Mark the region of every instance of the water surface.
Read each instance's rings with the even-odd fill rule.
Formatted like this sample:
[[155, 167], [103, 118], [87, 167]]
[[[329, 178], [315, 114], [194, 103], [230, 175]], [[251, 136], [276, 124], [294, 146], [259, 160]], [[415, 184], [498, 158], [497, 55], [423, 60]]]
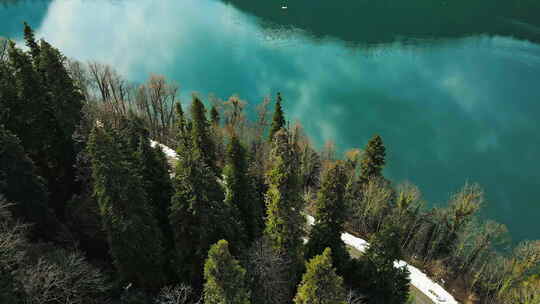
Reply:
[[508, 225], [514, 240], [540, 238], [540, 223], [536, 220], [540, 214], [540, 134], [537, 129], [540, 112], [540, 45], [535, 42], [535, 25], [519, 20], [493, 27], [494, 31], [444, 29], [454, 34], [442, 34], [442, 30], [422, 34], [413, 27], [399, 32], [396, 27], [365, 29], [357, 32], [366, 34], [342, 33], [339, 26], [330, 27], [332, 20], [319, 19], [329, 27], [311, 28], [307, 22], [299, 22], [302, 16], [309, 17], [309, 10], [295, 18], [273, 18], [283, 14], [280, 2], [266, 15], [240, 1], [229, 3], [213, 0], [116, 0], [57, 0], [53, 1], [24, 2], [0, 7], [0, 35], [20, 39], [19, 27], [25, 19], [37, 29], [37, 36], [45, 38], [68, 56], [84, 61], [93, 60], [111, 64], [132, 81], [144, 81], [150, 73], [162, 74], [180, 83], [185, 102], [190, 92], [213, 93], [222, 98], [235, 94], [254, 103], [281, 90], [285, 100], [286, 113], [291, 120], [299, 119], [317, 144], [333, 139], [341, 150], [363, 146], [374, 133], [381, 134], [388, 148], [388, 166], [384, 173], [396, 182], [409, 180], [421, 187], [427, 200], [440, 205], [467, 180], [480, 183], [486, 190], [488, 201], [484, 215]]

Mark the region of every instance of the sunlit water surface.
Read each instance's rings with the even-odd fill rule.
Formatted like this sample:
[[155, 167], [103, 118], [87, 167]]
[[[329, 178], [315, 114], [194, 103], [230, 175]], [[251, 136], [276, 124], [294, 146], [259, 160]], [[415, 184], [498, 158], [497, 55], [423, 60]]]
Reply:
[[130, 80], [142, 82], [152, 73], [162, 74], [180, 84], [184, 103], [191, 92], [212, 93], [223, 98], [236, 94], [254, 103], [278, 91], [282, 92], [288, 119], [300, 121], [318, 145], [331, 138], [341, 150], [364, 146], [373, 133], [381, 133], [388, 150], [388, 165], [384, 173], [396, 182], [408, 180], [420, 186], [426, 199], [439, 205], [467, 181], [480, 183], [486, 189], [487, 201], [484, 215], [508, 225], [514, 240], [540, 238], [540, 139], [538, 118], [540, 114], [540, 45], [507, 37], [478, 35], [461, 38], [425, 40], [405, 44], [398, 42], [366, 45], [346, 43], [336, 38], [314, 38], [305, 30], [262, 26], [263, 20], [216, 0], [138, 0], [122, 1], [100, 0], [29, 1], [0, 7], [0, 35], [21, 40], [21, 24], [25, 20], [34, 26], [38, 36], [46, 39], [70, 57], [85, 61], [91, 60], [111, 64]]

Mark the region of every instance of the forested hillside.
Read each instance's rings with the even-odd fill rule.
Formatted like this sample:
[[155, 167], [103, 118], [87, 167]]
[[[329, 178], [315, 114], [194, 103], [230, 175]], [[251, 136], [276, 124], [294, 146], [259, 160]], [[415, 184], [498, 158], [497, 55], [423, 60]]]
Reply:
[[[540, 303], [540, 241], [528, 241], [509, 249], [505, 226], [476, 216], [484, 203], [481, 186], [467, 183], [441, 208], [428, 208], [418, 188], [408, 183], [397, 185], [384, 177], [386, 150], [382, 137], [376, 135], [361, 149], [351, 149], [341, 157], [330, 142], [318, 151], [298, 123], [289, 121], [282, 105], [290, 101], [276, 91], [275, 100], [266, 98], [255, 107], [235, 96], [225, 100], [194, 95], [190, 103], [179, 101], [178, 86], [155, 74], [145, 84], [131, 84], [107, 65], [70, 61], [44, 40], [37, 41], [30, 26], [24, 26], [25, 49], [8, 40], [0, 45], [0, 303], [140, 303], [275, 304], [404, 303], [411, 302], [407, 268], [394, 268], [394, 261], [404, 260], [426, 271], [464, 303]], [[371, 245], [365, 253], [354, 258], [339, 236], [346, 231], [370, 240]], [[168, 159], [159, 145], [151, 146], [152, 139], [175, 149], [179, 160]], [[305, 214], [314, 215], [315, 225], [307, 227]]]

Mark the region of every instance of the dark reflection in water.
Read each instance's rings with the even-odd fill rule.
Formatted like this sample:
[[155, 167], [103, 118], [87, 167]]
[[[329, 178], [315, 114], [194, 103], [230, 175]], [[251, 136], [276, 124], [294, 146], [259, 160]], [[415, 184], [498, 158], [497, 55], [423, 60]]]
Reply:
[[[396, 182], [410, 180], [420, 186], [428, 200], [441, 204], [467, 180], [481, 183], [486, 189], [488, 201], [485, 214], [508, 225], [515, 240], [540, 237], [540, 225], [537, 220], [540, 210], [540, 176], [538, 118], [540, 114], [540, 45], [507, 37], [482, 34], [463, 38], [416, 40], [412, 43], [390, 42], [364, 47], [337, 39], [338, 35], [327, 35], [323, 38], [312, 38], [315, 31], [290, 27], [263, 27], [264, 19], [247, 14], [228, 4], [212, 0], [148, 0], [114, 1], [57, 0], [46, 7], [25, 2], [15, 6], [0, 7], [0, 36], [20, 37], [14, 29], [26, 19], [36, 26], [38, 36], [44, 37], [68, 56], [84, 60], [95, 60], [111, 64], [132, 81], [144, 81], [150, 72], [162, 74], [180, 83], [184, 100], [193, 91], [212, 93], [224, 98], [236, 93], [254, 103], [263, 97], [282, 90], [288, 117], [301, 121], [318, 145], [333, 138], [340, 148], [362, 147], [373, 133], [381, 133], [388, 147], [389, 159], [385, 173]], [[379, 32], [374, 26], [373, 37]]]
[[273, 0], [263, 1], [241, 0], [225, 0], [242, 10], [263, 18], [265, 27], [276, 28], [284, 26], [292, 26], [306, 30], [318, 37], [330, 36], [355, 43], [364, 43], [375, 44], [399, 40], [407, 41], [411, 38], [423, 38], [462, 37], [480, 33], [492, 35], [509, 35], [535, 41], [540, 41], [540, 2], [533, 0], [407, 0], [349, 0], [327, 1], [299, 0]]

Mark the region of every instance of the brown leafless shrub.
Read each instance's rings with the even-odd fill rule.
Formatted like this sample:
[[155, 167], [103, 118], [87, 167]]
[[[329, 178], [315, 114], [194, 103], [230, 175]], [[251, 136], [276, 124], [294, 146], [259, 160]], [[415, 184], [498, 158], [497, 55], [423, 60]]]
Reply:
[[278, 304], [287, 303], [292, 297], [291, 284], [294, 279], [290, 277], [290, 268], [292, 263], [288, 260], [286, 256], [278, 254], [272, 248], [268, 241], [263, 238], [255, 241], [249, 251], [246, 269], [250, 278], [252, 285], [252, 296], [258, 303], [271, 304]]
[[366, 297], [362, 295], [358, 292], [352, 289], [347, 292], [345, 303], [350, 304], [361, 304], [365, 303], [366, 299]]
[[184, 285], [179, 285], [175, 286], [167, 286], [161, 289], [160, 293], [159, 293], [154, 302], [156, 304], [191, 304], [200, 303], [200, 300], [196, 300], [196, 294], [190, 286]]
[[456, 274], [462, 275], [467, 273], [472, 274], [483, 270], [484, 260], [489, 257], [490, 251], [506, 242], [506, 236], [508, 232], [506, 226], [492, 221], [488, 221], [483, 224], [481, 224], [476, 221], [471, 221], [461, 232], [457, 242], [454, 247], [449, 265]]
[[0, 62], [4, 61], [5, 60], [7, 56], [8, 40], [2, 37], [0, 37]]
[[76, 304], [91, 303], [105, 303], [103, 296], [108, 289], [105, 278], [98, 269], [88, 263], [80, 253], [76, 252], [68, 252], [64, 250], [56, 250], [37, 259], [37, 261], [28, 265], [19, 273], [18, 278], [24, 289], [26, 296], [25, 303], [31, 304], [52, 303]]
[[321, 151], [320, 156], [321, 154], [321, 159], [323, 163], [332, 162], [336, 160], [337, 159], [337, 155], [335, 142], [331, 140], [327, 140], [324, 145]]
[[244, 110], [247, 103], [239, 98], [238, 96], [231, 96], [228, 100], [222, 103], [223, 113], [224, 129], [230, 136], [235, 135], [244, 141], [248, 140], [245, 135], [246, 135], [247, 119]]
[[389, 212], [391, 200], [394, 194], [393, 190], [384, 181], [377, 179], [372, 179], [362, 186], [361, 193], [362, 193], [361, 197], [352, 208], [353, 217], [352, 224], [355, 231], [365, 235], [377, 232], [381, 229], [385, 218]]
[[11, 205], [4, 200], [3, 196], [0, 195], [0, 265], [7, 270], [12, 270], [18, 267], [22, 262], [24, 258], [24, 249], [28, 244], [25, 235], [29, 226], [17, 222], [13, 219], [9, 209]]
[[402, 237], [401, 244], [402, 250], [406, 251], [407, 248], [422, 224], [422, 208], [424, 207], [424, 203], [422, 199], [420, 190], [414, 184], [407, 182], [397, 185], [397, 195], [396, 202], [391, 215], [388, 220], [395, 223], [399, 223], [402, 228]]

